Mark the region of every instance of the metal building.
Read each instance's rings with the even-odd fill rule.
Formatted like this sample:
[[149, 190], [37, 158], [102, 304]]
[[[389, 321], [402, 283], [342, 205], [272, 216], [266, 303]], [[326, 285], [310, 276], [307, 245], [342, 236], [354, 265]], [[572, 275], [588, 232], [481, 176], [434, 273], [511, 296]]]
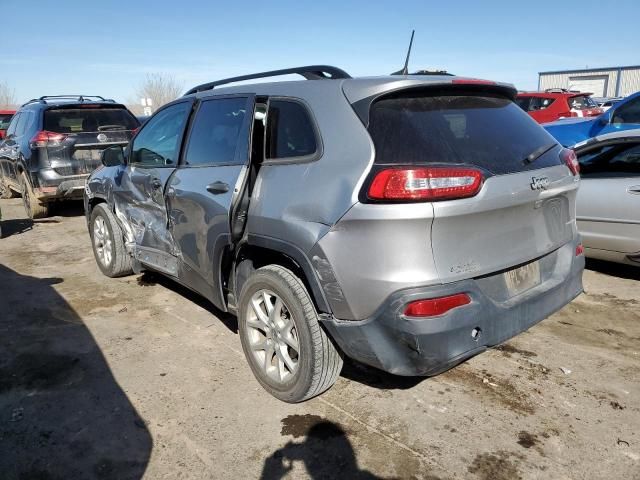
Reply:
[[605, 68], [596, 68], [572, 70], [539, 72], [539, 78], [538, 85], [540, 91], [550, 88], [562, 88], [584, 92], [592, 92], [594, 97], [622, 97], [640, 91], [640, 65]]

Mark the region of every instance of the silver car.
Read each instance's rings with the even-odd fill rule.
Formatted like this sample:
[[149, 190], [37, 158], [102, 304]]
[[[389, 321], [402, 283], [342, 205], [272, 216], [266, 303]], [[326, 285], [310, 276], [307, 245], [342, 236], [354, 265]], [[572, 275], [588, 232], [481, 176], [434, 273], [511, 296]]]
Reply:
[[577, 199], [577, 213], [578, 227], [583, 239], [586, 256], [599, 259], [640, 266], [640, 129], [617, 132], [598, 136], [573, 146], [579, 160], [582, 180]]
[[[446, 75], [400, 75], [355, 79], [336, 67], [312, 66], [255, 74], [203, 84], [158, 110], [141, 128], [126, 149], [116, 146], [103, 152], [104, 167], [91, 175], [85, 190], [85, 209], [98, 267], [110, 277], [148, 270], [158, 271], [202, 294], [220, 309], [237, 314], [240, 339], [249, 364], [260, 385], [282, 401], [299, 402], [323, 392], [334, 383], [342, 367], [343, 355], [397, 375], [435, 375], [524, 331], [565, 305], [582, 291], [583, 256], [575, 220], [575, 202], [579, 179], [574, 152], [563, 148], [513, 102], [517, 91], [512, 85]], [[296, 73], [306, 80], [227, 86], [238, 81]]]

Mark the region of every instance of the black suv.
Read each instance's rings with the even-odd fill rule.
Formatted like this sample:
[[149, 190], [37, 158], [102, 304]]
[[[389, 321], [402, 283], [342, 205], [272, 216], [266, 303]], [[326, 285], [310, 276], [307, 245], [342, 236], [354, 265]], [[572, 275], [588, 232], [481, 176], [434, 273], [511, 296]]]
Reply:
[[42, 218], [48, 216], [51, 202], [55, 201], [81, 198], [87, 176], [100, 164], [100, 154], [104, 148], [114, 145], [126, 145], [140, 124], [134, 115], [123, 105], [99, 96], [45, 96], [28, 101], [16, 112], [7, 130], [5, 139], [0, 145], [0, 197], [7, 198], [21, 193], [27, 214], [31, 218]]

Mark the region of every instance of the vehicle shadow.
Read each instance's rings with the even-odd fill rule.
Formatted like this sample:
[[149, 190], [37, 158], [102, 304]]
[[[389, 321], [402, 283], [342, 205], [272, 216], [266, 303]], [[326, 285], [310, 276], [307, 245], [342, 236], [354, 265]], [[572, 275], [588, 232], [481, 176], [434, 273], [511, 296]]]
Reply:
[[317, 419], [304, 432], [295, 432], [294, 436], [305, 436], [304, 440], [300, 442], [289, 441], [283, 448], [277, 450], [265, 460], [260, 480], [278, 480], [288, 476], [293, 467], [293, 462], [303, 462], [310, 479], [328, 479], [341, 478], [353, 480], [373, 480], [381, 478], [365, 470], [361, 470], [358, 466], [353, 446], [349, 440], [345, 431], [339, 425], [312, 415], [294, 417], [308, 417]]
[[428, 378], [427, 377], [413, 376], [402, 376], [394, 375], [366, 365], [346, 357], [344, 360], [343, 368], [341, 372], [341, 376], [352, 381], [360, 383], [374, 388], [388, 390], [403, 390], [412, 388]]
[[593, 259], [586, 259], [586, 268], [590, 270], [604, 274], [632, 280], [640, 280], [640, 266], [635, 266]]
[[208, 300], [199, 294], [187, 288], [165, 276], [154, 272], [144, 272], [137, 280], [138, 285], [143, 286], [158, 285], [171, 290], [189, 300], [210, 313], [218, 319], [226, 327], [232, 332], [238, 334], [238, 329], [237, 318], [231, 314], [220, 310]]
[[33, 228], [33, 220], [29, 219], [24, 219], [14, 219], [2, 220], [2, 238], [6, 238], [15, 235], [21, 234], [27, 232]]
[[0, 405], [0, 477], [4, 479], [139, 479], [143, 477], [152, 449], [152, 438], [144, 422], [114, 378], [99, 347], [79, 316], [53, 286], [62, 282], [61, 278], [39, 278], [22, 275], [4, 266], [0, 265]]
[[69, 217], [84, 216], [84, 205], [82, 200], [71, 200], [52, 204], [50, 214], [53, 216]]

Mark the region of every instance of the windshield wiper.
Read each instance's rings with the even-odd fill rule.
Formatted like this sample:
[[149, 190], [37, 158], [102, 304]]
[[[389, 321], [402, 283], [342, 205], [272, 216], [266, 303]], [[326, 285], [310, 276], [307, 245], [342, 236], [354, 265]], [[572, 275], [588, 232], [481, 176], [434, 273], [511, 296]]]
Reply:
[[523, 162], [525, 165], [533, 163], [535, 161], [543, 155], [558, 145], [556, 142], [550, 144], [542, 146], [535, 150], [523, 159]]

